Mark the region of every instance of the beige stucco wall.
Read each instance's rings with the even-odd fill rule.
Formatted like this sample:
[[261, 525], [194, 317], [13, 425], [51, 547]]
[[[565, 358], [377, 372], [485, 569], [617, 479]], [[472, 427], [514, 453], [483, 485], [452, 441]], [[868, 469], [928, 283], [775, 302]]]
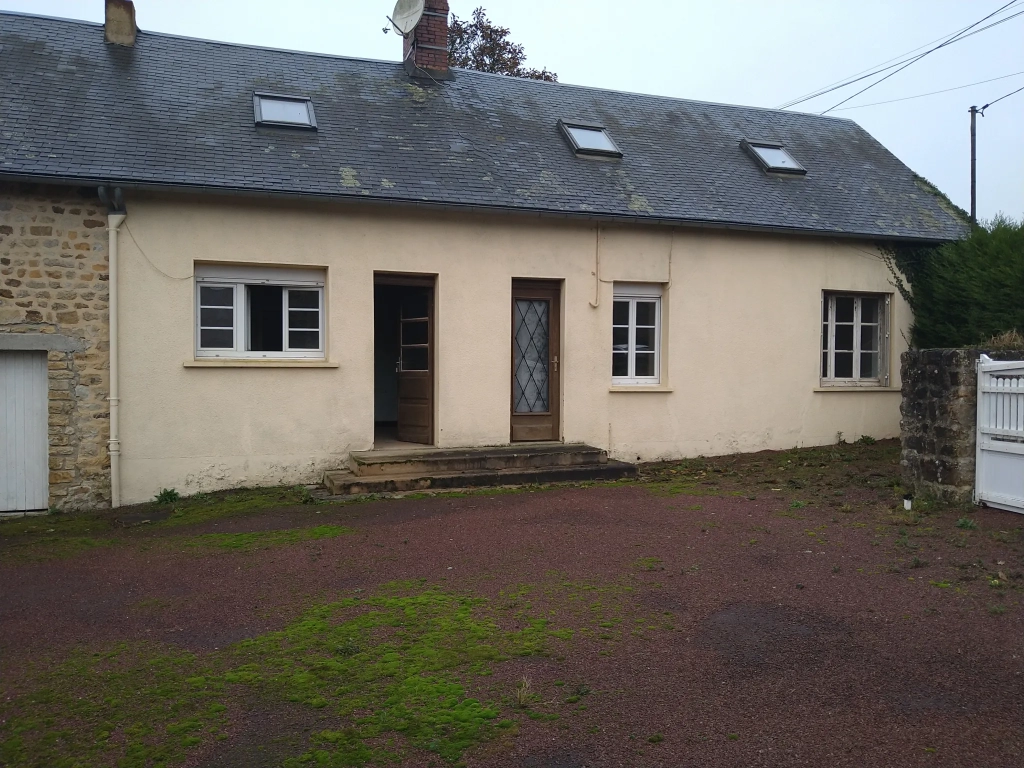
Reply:
[[[505, 444], [509, 437], [511, 286], [513, 276], [563, 279], [562, 438], [609, 448], [613, 456], [634, 460], [831, 443], [840, 430], [850, 439], [866, 434], [881, 438], [899, 434], [898, 366], [893, 365], [892, 392], [817, 392], [822, 290], [892, 292], [887, 270], [870, 245], [821, 239], [658, 228], [601, 227], [601, 283], [595, 282], [595, 225], [550, 219], [417, 212], [394, 208], [135, 196], [129, 199], [121, 253], [122, 475], [125, 502], [148, 500], [163, 486], [186, 492], [242, 485], [317, 481], [324, 469], [341, 466], [348, 452], [373, 446], [373, 271], [437, 273], [436, 436], [439, 447]], [[186, 367], [194, 358], [194, 284], [190, 278], [196, 261], [325, 266], [327, 270], [327, 360], [338, 367]], [[610, 392], [611, 303], [614, 280], [667, 282], [665, 308], [664, 392]], [[894, 295], [891, 360], [898, 360], [910, 310]]]

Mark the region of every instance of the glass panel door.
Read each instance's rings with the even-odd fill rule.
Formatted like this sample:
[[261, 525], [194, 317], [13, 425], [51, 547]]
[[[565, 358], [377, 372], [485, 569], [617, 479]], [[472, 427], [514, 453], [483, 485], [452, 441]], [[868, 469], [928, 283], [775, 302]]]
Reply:
[[550, 302], [546, 300], [526, 299], [514, 299], [513, 355], [513, 404], [515, 413], [546, 413], [550, 411], [549, 394], [549, 332]]

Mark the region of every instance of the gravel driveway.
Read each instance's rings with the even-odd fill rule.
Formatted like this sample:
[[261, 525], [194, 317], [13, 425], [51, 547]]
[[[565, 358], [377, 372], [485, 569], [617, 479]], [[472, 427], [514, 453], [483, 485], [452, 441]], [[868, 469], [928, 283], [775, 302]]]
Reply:
[[904, 513], [894, 444], [882, 443], [690, 461], [644, 468], [640, 483], [382, 500], [342, 505], [313, 504], [301, 489], [225, 494], [89, 517], [50, 517], [0, 523], [0, 765], [149, 766], [449, 765], [572, 768], [591, 766], [1018, 766], [1024, 764], [1024, 518], [1001, 511], [918, 506]]

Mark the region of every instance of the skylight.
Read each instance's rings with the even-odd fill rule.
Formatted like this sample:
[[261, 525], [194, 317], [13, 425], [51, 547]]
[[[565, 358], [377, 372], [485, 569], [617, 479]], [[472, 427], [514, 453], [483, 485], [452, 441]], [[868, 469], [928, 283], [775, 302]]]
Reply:
[[312, 102], [307, 98], [255, 93], [253, 99], [256, 125], [286, 126], [316, 129], [316, 122]]
[[605, 129], [599, 126], [559, 121], [559, 125], [576, 154], [591, 155], [599, 155], [615, 157], [622, 157], [622, 153]]
[[795, 174], [806, 174], [806, 169], [780, 144], [775, 142], [755, 141], [749, 141], [743, 140], [742, 145], [762, 166], [766, 171]]

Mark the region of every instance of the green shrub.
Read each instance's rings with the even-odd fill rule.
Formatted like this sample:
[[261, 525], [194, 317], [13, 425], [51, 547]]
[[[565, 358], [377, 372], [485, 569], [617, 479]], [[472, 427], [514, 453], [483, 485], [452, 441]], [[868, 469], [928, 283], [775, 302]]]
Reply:
[[886, 252], [888, 263], [901, 293], [913, 309], [915, 320], [911, 332], [911, 343], [917, 348], [958, 347], [979, 347], [998, 337], [1013, 340], [1013, 329], [1024, 330], [1024, 303], [1020, 298], [1024, 293], [1024, 222], [1000, 216], [990, 222], [972, 228], [970, 235], [962, 240], [936, 247], [891, 246]]

